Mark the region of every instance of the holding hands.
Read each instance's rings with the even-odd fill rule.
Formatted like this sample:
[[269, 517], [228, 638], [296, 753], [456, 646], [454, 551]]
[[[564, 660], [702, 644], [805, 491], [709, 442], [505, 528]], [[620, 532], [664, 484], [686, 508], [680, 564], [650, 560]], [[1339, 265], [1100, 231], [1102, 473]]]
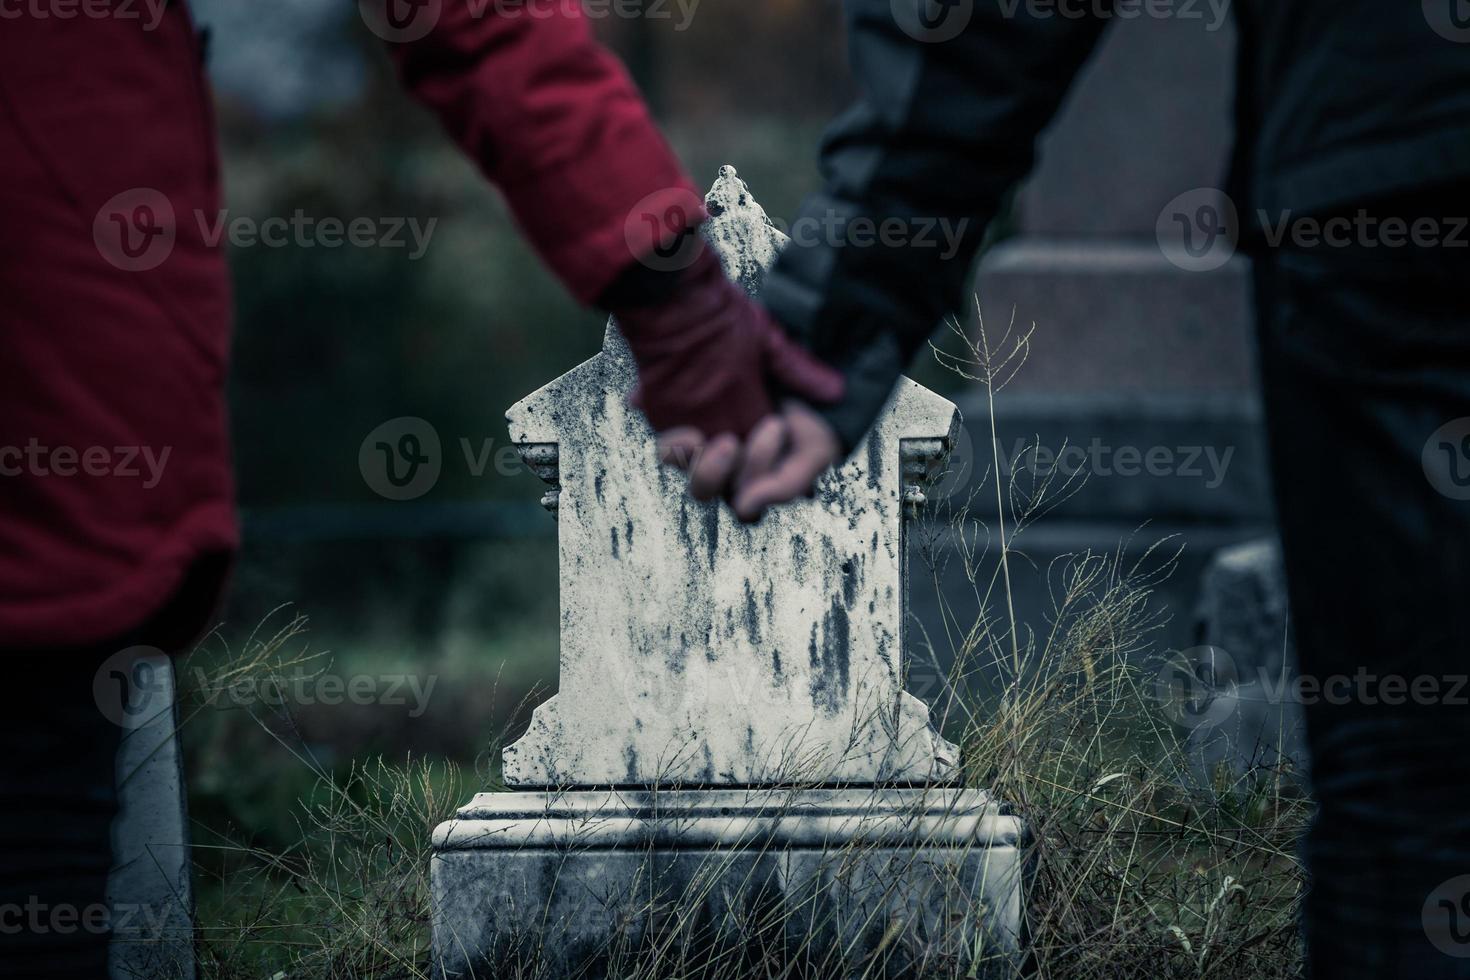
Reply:
[[690, 493], [701, 501], [724, 495], [742, 521], [755, 522], [772, 506], [812, 493], [816, 479], [842, 457], [842, 446], [836, 433], [811, 406], [837, 402], [844, 393], [843, 376], [792, 340], [766, 310], [726, 277], [718, 259], [706, 246], [683, 275], [676, 294], [662, 302], [614, 311], [638, 366], [639, 383], [630, 399], [659, 434], [660, 459], [689, 472]]

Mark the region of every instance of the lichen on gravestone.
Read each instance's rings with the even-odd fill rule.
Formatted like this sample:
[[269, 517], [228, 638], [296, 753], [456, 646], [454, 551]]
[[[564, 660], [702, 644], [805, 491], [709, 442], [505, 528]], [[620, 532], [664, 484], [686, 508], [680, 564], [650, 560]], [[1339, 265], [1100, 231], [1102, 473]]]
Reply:
[[[924, 499], [915, 483], [949, 447], [959, 419], [952, 403], [904, 378], [869, 435], [850, 458], [820, 479], [816, 497], [777, 508], [756, 526], [742, 524], [721, 504], [690, 500], [682, 475], [658, 464], [648, 423], [625, 401], [636, 379], [631, 355], [611, 322], [601, 353], [514, 405], [507, 414], [512, 439], [552, 489], [545, 501], [557, 511], [560, 573], [560, 680], [558, 693], [536, 709], [526, 735], [504, 750], [504, 780], [515, 787], [636, 786], [677, 783], [717, 786], [808, 782], [853, 784], [924, 783], [950, 777], [957, 763], [957, 750], [933, 729], [926, 705], [903, 690], [905, 504]], [[786, 241], [731, 167], [724, 167], [707, 197], [706, 237], [731, 277], [754, 292]]]

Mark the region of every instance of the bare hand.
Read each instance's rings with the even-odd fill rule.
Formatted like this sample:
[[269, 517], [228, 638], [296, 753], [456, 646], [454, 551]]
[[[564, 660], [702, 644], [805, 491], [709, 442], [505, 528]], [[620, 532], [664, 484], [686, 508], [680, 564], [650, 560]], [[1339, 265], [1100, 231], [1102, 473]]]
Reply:
[[732, 503], [736, 513], [744, 522], [755, 522], [770, 507], [814, 493], [816, 479], [841, 459], [842, 449], [838, 435], [823, 418], [802, 401], [788, 400], [778, 414], [764, 419], [750, 435], [741, 468], [736, 479]]
[[723, 495], [729, 498], [739, 519], [748, 522], [757, 522], [769, 507], [813, 493], [815, 480], [842, 457], [840, 442], [834, 431], [818, 414], [801, 401], [787, 401], [779, 411], [760, 420], [743, 443], [726, 433], [706, 443], [699, 431], [688, 426], [672, 429], [660, 436], [659, 447], [661, 461], [688, 471], [691, 496], [704, 501]]

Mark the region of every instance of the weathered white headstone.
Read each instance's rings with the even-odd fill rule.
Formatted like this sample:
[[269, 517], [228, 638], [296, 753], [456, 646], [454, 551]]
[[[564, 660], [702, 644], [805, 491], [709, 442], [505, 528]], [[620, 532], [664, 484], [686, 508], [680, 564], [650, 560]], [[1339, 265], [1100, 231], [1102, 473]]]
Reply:
[[[505, 779], [510, 786], [594, 786], [689, 782], [705, 785], [744, 785], [774, 782], [927, 781], [947, 775], [955, 760], [955, 749], [932, 732], [926, 706], [902, 690], [904, 457], [936, 456], [958, 423], [952, 403], [906, 380], [866, 442], [846, 464], [822, 478], [815, 499], [776, 509], [758, 525], [743, 525], [719, 501], [700, 505], [682, 491], [682, 477], [659, 464], [648, 423], [626, 401], [637, 379], [627, 346], [610, 324], [602, 353], [515, 405], [508, 414], [512, 440], [526, 449], [558, 484], [561, 623], [560, 690], [536, 711], [528, 733], [505, 751]], [[714, 185], [709, 236], [737, 279], [748, 273], [739, 263], [753, 254], [773, 257], [782, 239], [731, 169]]]
[[[1019, 941], [1019, 825], [981, 791], [945, 787], [957, 769], [957, 750], [931, 727], [927, 706], [903, 690], [905, 516], [923, 503], [923, 483], [946, 455], [959, 421], [953, 404], [905, 379], [852, 459], [823, 477], [814, 498], [777, 509], [756, 526], [741, 525], [723, 504], [691, 501], [682, 476], [659, 464], [647, 422], [626, 404], [636, 373], [626, 346], [611, 323], [601, 353], [517, 404], [508, 414], [512, 439], [552, 489], [543, 500], [559, 522], [561, 630], [559, 691], [537, 708], [527, 733], [504, 751], [504, 780], [522, 792], [481, 794], [434, 835], [435, 956], [447, 976], [512, 975], [507, 962], [532, 947], [570, 969], [596, 962], [614, 939], [637, 946], [651, 935], [650, 890], [721, 935], [744, 934], [734, 923], [758, 894], [794, 923], [820, 912], [806, 927], [849, 952], [879, 949], [895, 917], [934, 942], [1013, 953]], [[784, 241], [731, 168], [724, 168], [707, 200], [713, 218], [705, 232], [731, 277], [754, 289]]]

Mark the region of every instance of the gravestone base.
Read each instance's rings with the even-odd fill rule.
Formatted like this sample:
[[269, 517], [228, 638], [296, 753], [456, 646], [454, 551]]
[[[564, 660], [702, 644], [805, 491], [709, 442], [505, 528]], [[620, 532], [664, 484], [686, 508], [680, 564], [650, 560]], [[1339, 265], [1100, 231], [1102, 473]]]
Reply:
[[436, 978], [502, 978], [618, 975], [621, 965], [656, 962], [681, 975], [697, 976], [717, 964], [800, 961], [831, 977], [947, 975], [1014, 976], [1021, 957], [1023, 826], [982, 791], [941, 788], [868, 789], [726, 789], [483, 793], [435, 831], [432, 868]]

